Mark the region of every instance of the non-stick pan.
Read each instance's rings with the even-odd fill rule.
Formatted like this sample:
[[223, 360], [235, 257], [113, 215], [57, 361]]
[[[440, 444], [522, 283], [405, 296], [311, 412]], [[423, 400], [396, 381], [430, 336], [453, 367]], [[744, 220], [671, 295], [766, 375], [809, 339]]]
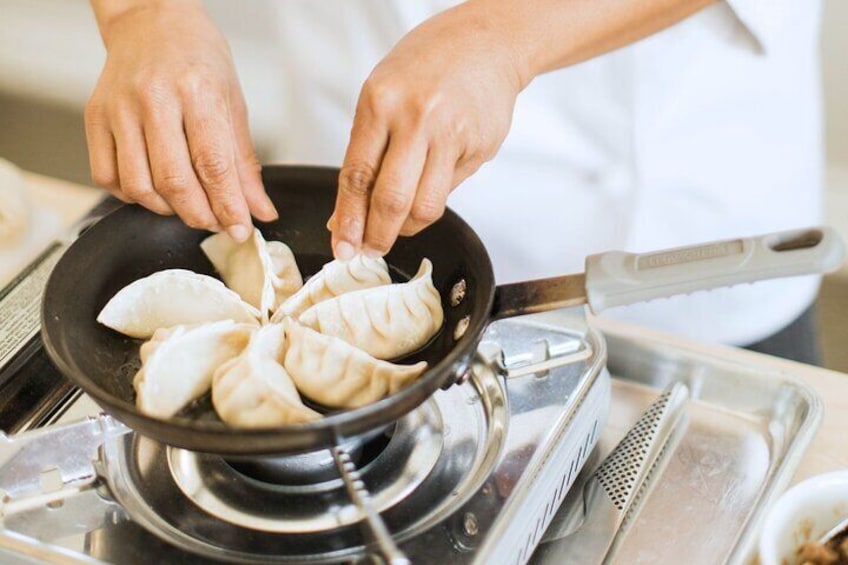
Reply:
[[[216, 274], [198, 245], [209, 233], [188, 228], [175, 217], [160, 217], [137, 206], [125, 206], [100, 219], [72, 244], [53, 270], [44, 293], [42, 337], [48, 353], [60, 371], [118, 419], [139, 432], [161, 442], [186, 449], [229, 455], [261, 455], [293, 453], [326, 447], [386, 425], [418, 406], [440, 387], [447, 386], [466, 371], [485, 327], [492, 319], [545, 310], [585, 301], [582, 295], [588, 289], [590, 306], [596, 311], [608, 306], [762, 278], [825, 271], [841, 263], [841, 242], [830, 230], [819, 228], [638, 256], [614, 252], [588, 258], [586, 274], [496, 287], [491, 262], [479, 238], [459, 216], [449, 210], [438, 222], [414, 237], [401, 239], [386, 258], [397, 281], [413, 276], [424, 256], [432, 260], [434, 282], [441, 294], [446, 318], [441, 331], [424, 349], [399, 362], [428, 361], [428, 369], [413, 385], [381, 401], [357, 409], [328, 413], [321, 421], [272, 429], [232, 429], [216, 419], [208, 399], [167, 422], [142, 414], [135, 406], [132, 379], [139, 366], [140, 341], [123, 336], [95, 322], [98, 312], [117, 291], [137, 279], [167, 268], [184, 268], [212, 275]], [[263, 169], [264, 183], [281, 216], [276, 222], [257, 225], [267, 240], [281, 240], [290, 246], [304, 275], [316, 273], [331, 258], [330, 241], [325, 225], [335, 203], [338, 169], [276, 166]]]

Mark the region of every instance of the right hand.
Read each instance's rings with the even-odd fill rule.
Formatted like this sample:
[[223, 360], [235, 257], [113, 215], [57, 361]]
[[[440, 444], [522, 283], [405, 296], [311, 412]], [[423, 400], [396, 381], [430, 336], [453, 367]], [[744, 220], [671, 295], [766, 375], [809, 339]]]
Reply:
[[277, 213], [262, 184], [259, 165], [249, 134], [246, 108], [227, 43], [199, 5], [172, 1], [161, 3], [150, 2], [128, 9], [100, 24], [107, 51], [106, 64], [84, 112], [92, 179], [124, 202], [136, 202], [159, 214], [177, 214], [190, 227], [217, 231], [225, 228], [238, 242], [247, 239], [252, 230], [251, 214], [263, 221], [275, 220]]

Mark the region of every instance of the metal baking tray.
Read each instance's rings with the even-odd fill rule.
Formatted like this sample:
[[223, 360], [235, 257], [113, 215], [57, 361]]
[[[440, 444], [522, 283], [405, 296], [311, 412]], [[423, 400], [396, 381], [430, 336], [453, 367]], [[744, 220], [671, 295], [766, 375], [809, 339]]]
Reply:
[[[662, 390], [673, 381], [686, 382], [691, 392], [685, 417], [650, 481], [650, 485], [618, 534], [606, 563], [621, 564], [747, 564], [754, 555], [760, 523], [771, 502], [787, 487], [822, 418], [823, 407], [816, 393], [803, 381], [787, 372], [755, 364], [754, 356], [740, 356], [728, 347], [726, 356], [709, 355], [649, 338], [642, 339], [607, 332], [608, 367], [614, 378], [610, 418], [592, 460], [584, 469], [584, 480], [605, 455], [610, 452]], [[557, 538], [569, 505], [582, 503], [579, 481], [546, 533], [548, 543]]]

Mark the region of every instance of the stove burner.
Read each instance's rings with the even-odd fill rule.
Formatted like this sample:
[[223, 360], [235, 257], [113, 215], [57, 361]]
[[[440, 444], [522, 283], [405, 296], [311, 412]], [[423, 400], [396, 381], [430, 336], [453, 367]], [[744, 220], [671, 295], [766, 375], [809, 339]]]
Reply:
[[[233, 461], [215, 455], [192, 452], [163, 445], [137, 434], [128, 434], [104, 445], [107, 467], [104, 472], [112, 495], [135, 521], [160, 538], [192, 552], [216, 558], [226, 555], [235, 560], [273, 559], [292, 562], [332, 562], [367, 553], [368, 540], [362, 536], [363, 510], [353, 503], [338, 472], [328, 469], [333, 455], [325, 451], [283, 457]], [[447, 391], [441, 391], [389, 428], [341, 446], [354, 452], [358, 460], [356, 465], [375, 511], [382, 515], [394, 539], [403, 540], [429, 528], [450, 515], [481, 487], [497, 459], [506, 423], [503, 391], [493, 374], [480, 381], [472, 379]]]
[[[340, 476], [333, 456], [329, 448], [317, 451], [294, 455], [261, 457], [239, 458], [228, 457], [225, 462], [240, 474], [249, 479], [290, 489], [317, 491], [335, 487]], [[393, 424], [387, 427], [344, 442], [340, 445], [351, 457], [357, 468], [362, 469], [368, 466], [390, 445], [396, 426]]]
[[[246, 462], [237, 469], [233, 464], [218, 456], [197, 453], [175, 448], [167, 448], [167, 458], [173, 481], [188, 499], [206, 512], [224, 521], [254, 530], [284, 533], [301, 533], [328, 530], [357, 523], [363, 518], [360, 512], [350, 504], [331, 454], [326, 450], [300, 455]], [[422, 482], [432, 470], [441, 454], [443, 428], [440, 416], [433, 403], [427, 403], [423, 409], [415, 411], [398, 423], [396, 432], [375, 460], [360, 470], [379, 512], [393, 507]], [[335, 512], [313, 512], [316, 495], [320, 498], [330, 498]], [[245, 465], [249, 471], [259, 471], [268, 481], [243, 475]], [[309, 481], [310, 471], [317, 462], [318, 474]], [[327, 458], [334, 469], [324, 468]], [[397, 471], [405, 466], [405, 473]], [[357, 450], [362, 454], [364, 445]]]

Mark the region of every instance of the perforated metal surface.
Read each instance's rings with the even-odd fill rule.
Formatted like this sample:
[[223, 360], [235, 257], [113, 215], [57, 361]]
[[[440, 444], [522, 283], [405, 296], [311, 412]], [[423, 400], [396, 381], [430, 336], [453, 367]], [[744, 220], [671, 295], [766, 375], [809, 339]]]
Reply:
[[673, 392], [669, 390], [661, 395], [649, 408], [642, 417], [596, 471], [596, 476], [602, 487], [618, 510], [623, 511], [631, 497], [636, 486], [642, 461], [647, 457], [651, 445], [659, 431], [662, 415], [666, 412]]

